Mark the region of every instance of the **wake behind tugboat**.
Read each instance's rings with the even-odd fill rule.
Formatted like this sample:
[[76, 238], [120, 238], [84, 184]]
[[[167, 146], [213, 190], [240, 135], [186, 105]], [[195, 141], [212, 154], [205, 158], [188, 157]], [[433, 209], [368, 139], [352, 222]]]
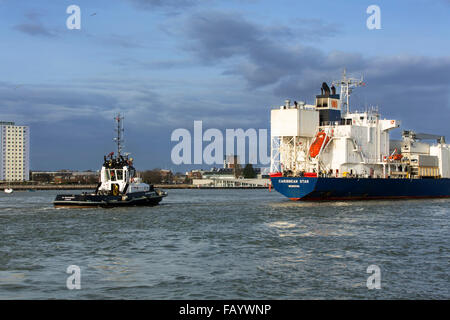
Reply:
[[76, 195], [66, 195], [68, 194], [57, 195], [53, 203], [55, 207], [76, 207], [81, 208], [94, 207], [143, 206], [157, 205], [163, 198], [167, 196], [167, 192], [155, 188], [151, 185], [142, 182], [140, 178], [136, 176], [136, 171], [133, 165], [133, 159], [129, 157], [127, 153], [124, 157], [121, 153], [122, 145], [122, 134], [123, 130], [122, 123], [123, 118], [119, 114], [115, 119], [117, 123], [117, 138], [113, 139], [117, 142], [117, 156], [115, 157], [113, 152], [104, 157], [104, 161], [101, 172], [101, 181], [93, 193], [84, 193]]

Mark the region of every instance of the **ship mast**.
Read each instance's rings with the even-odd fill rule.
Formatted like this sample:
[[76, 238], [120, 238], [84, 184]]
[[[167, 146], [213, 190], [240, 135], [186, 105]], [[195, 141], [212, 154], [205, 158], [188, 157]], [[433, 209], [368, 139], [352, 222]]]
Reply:
[[115, 130], [117, 134], [117, 137], [113, 139], [116, 142], [117, 146], [117, 156], [120, 157], [123, 146], [123, 131], [124, 133], [123, 124], [123, 120], [124, 118], [119, 112], [115, 118], [116, 124], [117, 122], [117, 127]]
[[341, 95], [340, 93], [341, 104], [346, 106], [341, 110], [346, 110], [346, 114], [350, 113], [349, 98], [352, 92], [352, 88], [355, 88], [361, 86], [365, 86], [365, 82], [364, 84], [363, 79], [362, 75], [360, 79], [347, 77], [346, 73], [346, 69], [344, 68], [343, 72], [343, 76], [341, 80], [334, 81], [331, 83], [335, 86], [340, 86], [341, 88]]

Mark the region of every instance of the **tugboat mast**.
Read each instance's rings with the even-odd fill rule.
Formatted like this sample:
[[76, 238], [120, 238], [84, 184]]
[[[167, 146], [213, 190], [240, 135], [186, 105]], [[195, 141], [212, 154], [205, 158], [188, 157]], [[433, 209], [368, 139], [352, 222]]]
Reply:
[[120, 157], [123, 146], [123, 131], [124, 133], [123, 124], [123, 120], [124, 118], [119, 112], [115, 118], [116, 123], [117, 121], [117, 127], [116, 129], [117, 137], [113, 139], [115, 140], [117, 144], [117, 156]]

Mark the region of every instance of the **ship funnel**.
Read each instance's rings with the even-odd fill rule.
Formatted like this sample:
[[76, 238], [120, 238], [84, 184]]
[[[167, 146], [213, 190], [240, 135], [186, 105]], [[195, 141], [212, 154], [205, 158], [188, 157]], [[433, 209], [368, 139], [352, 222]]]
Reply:
[[334, 95], [336, 94], [336, 89], [334, 85], [332, 85], [331, 90], [331, 94]]
[[323, 82], [322, 87], [325, 96], [329, 96], [330, 94], [330, 89], [326, 82]]
[[288, 108], [290, 107], [290, 100], [288, 99], [286, 100], [285, 101], [285, 107]]

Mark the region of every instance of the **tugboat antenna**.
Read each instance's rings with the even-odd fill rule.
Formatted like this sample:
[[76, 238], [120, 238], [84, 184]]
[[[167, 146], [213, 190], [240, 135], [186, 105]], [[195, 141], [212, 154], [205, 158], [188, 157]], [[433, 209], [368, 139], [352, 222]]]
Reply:
[[119, 113], [118, 114], [115, 118], [115, 120], [117, 123], [117, 129], [116, 127], [117, 137], [113, 139], [116, 141], [117, 145], [117, 156], [120, 157], [123, 146], [123, 131], [124, 133], [123, 125], [123, 121], [124, 117]]

